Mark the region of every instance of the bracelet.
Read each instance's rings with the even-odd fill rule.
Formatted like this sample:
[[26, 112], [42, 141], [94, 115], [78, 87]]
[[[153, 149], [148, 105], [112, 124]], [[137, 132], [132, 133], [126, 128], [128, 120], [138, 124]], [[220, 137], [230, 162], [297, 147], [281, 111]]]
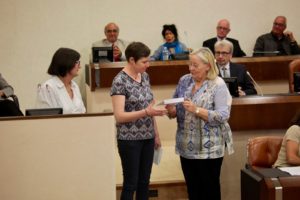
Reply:
[[148, 115], [149, 117], [149, 115], [146, 109], [144, 109], [147, 117]]

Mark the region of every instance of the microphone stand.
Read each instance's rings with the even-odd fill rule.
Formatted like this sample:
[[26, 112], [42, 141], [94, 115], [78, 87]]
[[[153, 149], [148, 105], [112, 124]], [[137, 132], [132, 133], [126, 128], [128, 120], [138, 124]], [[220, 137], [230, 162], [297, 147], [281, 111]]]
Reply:
[[261, 88], [253, 78], [248, 71], [246, 72], [247, 74], [253, 82], [258, 89], [262, 97], [263, 96], [264, 96]]

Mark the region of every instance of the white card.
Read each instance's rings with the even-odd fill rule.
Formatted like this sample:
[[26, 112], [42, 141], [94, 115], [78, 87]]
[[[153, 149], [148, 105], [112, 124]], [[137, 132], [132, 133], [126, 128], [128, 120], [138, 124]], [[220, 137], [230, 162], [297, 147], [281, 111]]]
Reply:
[[162, 155], [163, 150], [162, 149], [161, 147], [154, 150], [154, 152], [153, 163], [157, 165], [159, 165]]

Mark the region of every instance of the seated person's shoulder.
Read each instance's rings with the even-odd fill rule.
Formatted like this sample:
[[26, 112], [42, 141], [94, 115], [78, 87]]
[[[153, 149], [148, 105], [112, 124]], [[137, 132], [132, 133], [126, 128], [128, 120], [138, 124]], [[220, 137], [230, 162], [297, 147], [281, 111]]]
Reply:
[[204, 41], [203, 44], [211, 43], [216, 41], [217, 40], [215, 36], [214, 38], [210, 38]]
[[227, 40], [233, 43], [238, 43], [238, 40], [233, 38], [226, 38]]

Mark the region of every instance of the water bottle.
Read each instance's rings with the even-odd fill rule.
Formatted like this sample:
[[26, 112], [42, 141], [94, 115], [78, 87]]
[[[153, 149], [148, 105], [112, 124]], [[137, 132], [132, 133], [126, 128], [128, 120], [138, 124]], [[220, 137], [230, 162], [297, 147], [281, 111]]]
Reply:
[[162, 57], [164, 61], [169, 60], [169, 57], [170, 55], [168, 50], [167, 47], [163, 47], [162, 56]]

